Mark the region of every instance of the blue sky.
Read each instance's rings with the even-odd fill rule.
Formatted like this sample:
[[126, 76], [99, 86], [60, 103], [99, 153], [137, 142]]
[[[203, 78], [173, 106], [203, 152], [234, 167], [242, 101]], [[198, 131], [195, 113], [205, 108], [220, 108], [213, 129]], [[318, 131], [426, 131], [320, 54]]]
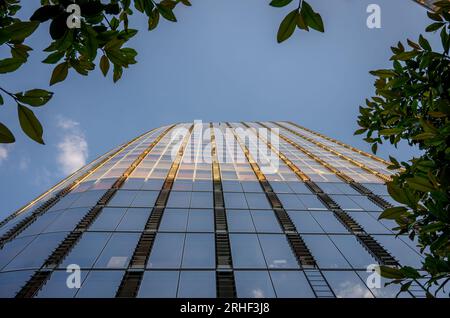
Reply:
[[[28, 140], [19, 130], [15, 106], [10, 101], [0, 108], [0, 118], [15, 132], [17, 142], [10, 146], [0, 146], [0, 220], [66, 176], [69, 171], [143, 132], [164, 124], [200, 119], [204, 121], [291, 120], [366, 150], [370, 148], [357, 136], [353, 136], [359, 106], [365, 98], [373, 94], [373, 78], [367, 71], [389, 66], [390, 45], [409, 37], [415, 40], [428, 24], [425, 9], [408, 0], [309, 0], [314, 8], [321, 13], [325, 23], [326, 33], [296, 31], [292, 38], [281, 44], [276, 44], [276, 31], [281, 20], [291, 8], [271, 8], [268, 1], [256, 0], [192, 0], [193, 6], [176, 8], [178, 23], [162, 21], [156, 30], [147, 33], [145, 19], [138, 15], [132, 17], [131, 26], [142, 30], [129, 44], [139, 52], [137, 64], [126, 70], [121, 81], [113, 85], [111, 78], [104, 79], [99, 70], [84, 78], [72, 71], [66, 81], [51, 88], [56, 94], [50, 103], [36, 112], [44, 127], [45, 147]], [[28, 42], [36, 49], [28, 63], [15, 73], [2, 76], [2, 85], [12, 92], [38, 87], [47, 89], [52, 66], [42, 64], [45, 54], [41, 51], [49, 44], [48, 25], [43, 25]], [[366, 7], [372, 3], [381, 5], [382, 29], [368, 29]], [[386, 158], [389, 153], [405, 160], [418, 152], [402, 145], [398, 150], [387, 147], [381, 149], [380, 155]], [[27, 2], [23, 3], [22, 15], [30, 17], [37, 4], [31, 5]], [[428, 35], [433, 45], [438, 46], [438, 37]]]

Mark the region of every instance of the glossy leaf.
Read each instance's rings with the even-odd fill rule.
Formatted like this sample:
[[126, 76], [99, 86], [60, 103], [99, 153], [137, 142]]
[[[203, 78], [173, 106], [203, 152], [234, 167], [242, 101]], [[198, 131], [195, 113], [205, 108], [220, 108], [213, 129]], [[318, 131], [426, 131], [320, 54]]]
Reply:
[[18, 103], [18, 114], [20, 125], [22, 129], [28, 137], [41, 144], [45, 144], [42, 138], [43, 133], [43, 129], [41, 124], [37, 118], [32, 111], [28, 108]]

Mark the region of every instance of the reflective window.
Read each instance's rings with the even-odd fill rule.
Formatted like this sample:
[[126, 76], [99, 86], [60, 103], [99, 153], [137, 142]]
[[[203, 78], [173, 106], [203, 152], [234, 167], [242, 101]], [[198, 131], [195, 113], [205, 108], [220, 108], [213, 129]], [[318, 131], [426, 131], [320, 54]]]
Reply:
[[[288, 211], [288, 213], [296, 228], [299, 233], [323, 233], [323, 230], [321, 226], [317, 223], [316, 219], [312, 216], [310, 212], [306, 211]], [[314, 212], [312, 213], [316, 213], [318, 212]]]
[[233, 264], [234, 268], [266, 268], [265, 260], [260, 247], [257, 235], [253, 234], [230, 234], [230, 239], [232, 256]]
[[51, 224], [44, 230], [44, 233], [54, 232], [61, 231], [72, 231], [85, 215], [89, 212], [89, 208], [78, 208], [74, 209], [69, 209], [65, 211]]
[[0, 270], [7, 264], [29, 244], [32, 240], [36, 238], [35, 236], [27, 236], [29, 237], [18, 238], [6, 243], [2, 249], [0, 249]]
[[258, 181], [245, 181], [241, 183], [244, 192], [263, 192], [261, 186]]
[[253, 223], [252, 218], [248, 210], [226, 210], [226, 214], [228, 226], [228, 232], [255, 232], [255, 228]]
[[56, 211], [68, 208], [82, 195], [79, 193], [69, 193], [58, 201], [55, 205], [48, 210], [48, 212]]
[[350, 264], [355, 268], [359, 268], [364, 269], [371, 264], [376, 264], [377, 262], [366, 250], [357, 239], [354, 235], [330, 235], [329, 237], [345, 257]]
[[122, 271], [91, 271], [84, 282], [76, 295], [77, 298], [112, 298], [114, 297], [122, 279], [124, 272]]
[[333, 214], [332, 212], [318, 211], [314, 212], [311, 213], [311, 214], [324, 230], [327, 233], [348, 233], [348, 231], [338, 220]]
[[237, 297], [242, 298], [272, 298], [276, 297], [270, 278], [268, 271], [235, 271], [234, 273], [235, 277]]
[[361, 208], [367, 211], [380, 211], [384, 210], [371, 201], [365, 196], [359, 196], [361, 195], [357, 196], [349, 196], [352, 200], [356, 202]]
[[34, 271], [14, 271], [16, 272], [0, 273], [0, 298], [11, 298], [15, 296], [26, 283], [32, 275], [33, 275]]
[[215, 271], [181, 271], [180, 276], [178, 292], [178, 297], [183, 298], [207, 298], [216, 297], [216, 286]]
[[126, 268], [137, 244], [139, 239], [140, 235], [139, 233], [114, 233], [109, 240], [95, 264], [95, 268]]
[[271, 271], [270, 275], [278, 298], [313, 298], [315, 297], [313, 292], [303, 272], [299, 271]]
[[281, 182], [277, 181], [279, 182], [270, 182], [270, 184], [274, 192], [279, 194], [282, 193], [293, 193], [292, 189], [289, 186], [286, 182]]
[[141, 190], [151, 190], [158, 191], [162, 189], [162, 184], [163, 186], [164, 180], [162, 179], [150, 179], [146, 181], [145, 180]]
[[336, 247], [330, 240], [326, 235], [303, 235], [302, 237], [310, 250], [312, 254], [315, 258], [320, 268], [349, 268], [351, 267]]
[[189, 208], [190, 204], [190, 202], [191, 192], [184, 192], [172, 191], [170, 194], [167, 205], [167, 207], [178, 208]]
[[214, 214], [213, 210], [190, 210], [189, 213], [187, 229], [188, 232], [214, 232]]
[[146, 271], [144, 274], [137, 297], [144, 298], [175, 298], [177, 293], [179, 273], [178, 271]]
[[406, 244], [401, 240], [393, 235], [373, 235], [373, 237], [393, 255], [394, 255], [397, 260], [404, 266], [410, 266], [416, 268], [421, 268], [421, 265], [423, 258]]
[[193, 187], [193, 182], [189, 180], [184, 180], [176, 179], [173, 185], [172, 190], [177, 191], [192, 191]]
[[250, 209], [271, 209], [271, 206], [265, 194], [263, 193], [246, 193], [245, 196], [247, 200], [248, 205]]
[[126, 208], [103, 208], [103, 209], [97, 218], [94, 222], [90, 227], [89, 230], [94, 231], [114, 231], [124, 215], [126, 211]]
[[266, 262], [269, 269], [278, 268], [298, 268], [299, 266], [297, 261], [293, 254], [285, 235], [267, 234], [258, 235], [261, 246], [262, 247]]
[[57, 232], [59, 233], [41, 234], [34, 240], [19, 254], [5, 267], [5, 270], [23, 269], [34, 268], [40, 268], [43, 264], [46, 259], [65, 237], [68, 234], [65, 232]]
[[[391, 280], [383, 278], [384, 277], [379, 277], [380, 279], [380, 284], [379, 288], [377, 287], [369, 288], [369, 286], [367, 286], [375, 297], [380, 298], [395, 298], [398, 293], [400, 289], [399, 285], [393, 284], [392, 284], [385, 286], [385, 284]], [[367, 282], [367, 280], [372, 281], [368, 276], [374, 274], [371, 272], [361, 271], [357, 271], [358, 276], [359, 275], [363, 282]], [[397, 296], [400, 298], [411, 298], [410, 294], [408, 293], [402, 293]]]
[[136, 207], [153, 207], [158, 196], [159, 192], [155, 191], [139, 191], [132, 203], [131, 206]]
[[308, 210], [325, 210], [326, 208], [322, 203], [317, 197], [316, 195], [312, 195], [300, 194], [297, 196], [303, 204]]
[[366, 183], [363, 184], [363, 185], [375, 194], [380, 195], [388, 195], [387, 186], [384, 184]]
[[214, 235], [210, 234], [188, 233], [186, 236], [183, 256], [182, 267], [185, 268], [215, 268], [215, 246]]
[[72, 208], [83, 207], [90, 207], [95, 206], [99, 199], [104, 195], [106, 191], [104, 190], [92, 190], [94, 191], [89, 191], [82, 193], [78, 199], [71, 205]]
[[193, 208], [213, 208], [214, 204], [213, 203], [213, 196], [212, 192], [192, 192], [192, 194], [190, 206]]
[[311, 193], [311, 192], [304, 183], [300, 182], [294, 182], [290, 181], [292, 182], [287, 182], [289, 186], [293, 191], [294, 193], [301, 194], [307, 194]]
[[137, 191], [118, 190], [111, 200], [109, 201], [107, 205], [109, 206], [124, 207], [129, 207], [136, 196], [137, 193], [140, 193]]
[[179, 268], [181, 264], [182, 253], [183, 251], [183, 245], [185, 234], [171, 233], [158, 233], [156, 236], [149, 259], [147, 266], [149, 268]]
[[372, 234], [388, 234], [392, 233], [391, 231], [369, 214], [365, 212], [348, 212], [349, 215], [362, 226], [367, 233]]
[[188, 211], [183, 209], [166, 209], [163, 214], [163, 215], [159, 229], [159, 231], [178, 232], [185, 232], [187, 224], [188, 216]]
[[229, 209], [248, 209], [247, 202], [243, 193], [224, 193], [225, 207]]
[[282, 230], [278, 221], [273, 211], [264, 211], [252, 210], [251, 213], [253, 221], [254, 224], [257, 232], [276, 233], [280, 233], [283, 231]]
[[347, 196], [341, 195], [330, 195], [331, 198], [344, 210], [354, 210], [359, 211], [357, 210], [362, 210], [362, 208]]
[[356, 273], [352, 271], [323, 271], [324, 275], [331, 287], [334, 292], [338, 298], [373, 298], [373, 295]]
[[242, 186], [241, 186], [240, 182], [236, 181], [224, 180], [222, 180], [222, 185], [224, 193], [225, 192], [243, 192]]
[[36, 235], [40, 233], [46, 228], [57, 218], [61, 215], [61, 212], [49, 212], [51, 213], [46, 213], [41, 216], [29, 226], [22, 232], [20, 233], [18, 237], [30, 236], [31, 235]]
[[198, 180], [193, 183], [193, 191], [213, 191], [213, 186], [212, 181], [208, 180], [206, 181]]
[[306, 207], [299, 199], [296, 194], [279, 194], [278, 197], [280, 200], [282, 204], [285, 209], [298, 210], [306, 209]]
[[[67, 280], [70, 274], [72, 273], [68, 273], [64, 270], [59, 270], [52, 273], [49, 279], [38, 293], [37, 298], [73, 298], [79, 289], [76, 288], [69, 288], [67, 285]], [[83, 282], [87, 275], [87, 271], [81, 271], [81, 282]]]
[[142, 231], [144, 228], [149, 217], [150, 217], [151, 211], [150, 209], [138, 208], [129, 208], [123, 217], [116, 229], [118, 231]]
[[79, 241], [69, 254], [64, 260], [62, 265], [59, 267], [65, 268], [70, 264], [78, 264], [82, 268], [91, 268], [103, 249], [111, 235], [110, 233], [95, 233], [85, 232]]

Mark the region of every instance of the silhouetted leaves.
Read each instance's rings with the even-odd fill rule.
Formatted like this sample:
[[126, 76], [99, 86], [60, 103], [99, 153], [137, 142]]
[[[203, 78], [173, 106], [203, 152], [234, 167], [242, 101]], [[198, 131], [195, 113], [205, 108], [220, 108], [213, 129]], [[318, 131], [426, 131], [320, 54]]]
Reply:
[[30, 109], [18, 103], [18, 114], [20, 125], [22, 129], [28, 137], [41, 144], [45, 144], [42, 138], [43, 130], [42, 126], [39, 121], [34, 114]]
[[290, 37], [293, 33], [295, 30], [297, 24], [297, 20], [298, 10], [296, 9], [292, 11], [283, 19], [283, 20], [280, 25], [277, 35], [277, 39], [278, 43], [280, 43], [284, 41]]
[[4, 124], [0, 123], [0, 143], [13, 143], [15, 142], [15, 138], [11, 131], [7, 128]]
[[69, 66], [67, 62], [64, 62], [57, 65], [53, 71], [50, 82], [50, 85], [53, 85], [57, 83], [65, 80], [68, 74], [68, 72]]

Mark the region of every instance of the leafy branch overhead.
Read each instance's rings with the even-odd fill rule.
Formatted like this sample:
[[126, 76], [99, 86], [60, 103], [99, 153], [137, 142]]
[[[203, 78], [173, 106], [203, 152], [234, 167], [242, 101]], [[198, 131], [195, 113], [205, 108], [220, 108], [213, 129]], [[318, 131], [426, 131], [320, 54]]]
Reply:
[[[0, 60], [0, 74], [14, 72], [26, 63], [32, 48], [23, 43], [40, 25], [47, 25], [51, 43], [45, 50], [49, 55], [41, 62], [55, 65], [49, 80], [49, 86], [65, 81], [72, 71], [87, 77], [98, 65], [101, 72], [105, 77], [112, 72], [112, 78], [115, 83], [122, 77], [124, 70], [136, 63], [137, 52], [132, 48], [126, 46], [127, 42], [137, 34], [138, 30], [129, 27], [129, 20], [135, 11], [148, 17], [148, 31], [154, 30], [158, 25], [161, 18], [171, 22], [177, 22], [174, 10], [178, 5], [191, 6], [190, 0], [162, 0], [158, 3], [154, 0], [112, 0], [107, 1], [93, 0], [41, 0], [41, 5], [33, 14], [28, 21], [22, 21], [17, 16], [17, 12], [21, 9], [20, 0], [0, 0], [0, 46], [10, 48], [11, 56]], [[41, 105], [33, 105], [18, 98], [20, 93], [13, 94], [0, 86], [3, 95], [11, 98], [18, 105], [20, 123], [24, 132], [36, 142], [43, 143], [43, 131], [42, 126], [30, 107], [42, 106], [51, 99], [52, 93], [44, 90], [30, 90], [31, 94], [38, 93], [47, 96], [40, 100]], [[307, 31], [311, 28], [323, 32], [324, 28], [320, 15], [314, 12], [310, 5], [304, 1], [300, 0], [298, 8], [282, 21], [277, 38], [280, 43], [291, 36], [296, 26]], [[0, 143], [11, 143], [15, 141], [13, 134], [5, 125], [0, 123]], [[274, 0], [269, 4], [274, 7], [282, 7], [290, 4], [293, 0]], [[68, 8], [73, 4], [78, 4], [80, 19], [76, 19]], [[70, 28], [67, 21], [74, 23], [79, 22], [79, 27]], [[0, 92], [0, 106], [4, 101]], [[27, 120], [23, 120], [25, 113], [29, 115]]]
[[377, 77], [375, 82], [376, 96], [366, 101], [366, 105], [360, 108], [358, 123], [360, 127], [354, 134], [366, 134], [364, 140], [372, 145], [372, 151], [376, 152], [378, 145], [388, 142], [396, 146], [402, 141], [417, 147], [422, 151], [422, 155], [407, 162], [400, 162], [391, 157], [392, 164], [389, 168], [398, 172], [388, 186], [389, 195], [402, 205], [386, 209], [379, 218], [395, 220], [398, 226], [396, 229], [398, 234], [408, 234], [411, 239], [416, 238], [425, 258], [420, 272], [410, 267], [396, 268], [381, 267], [381, 272], [385, 277], [394, 279], [393, 283], [403, 284], [401, 291], [407, 291], [412, 282], [422, 281], [430, 297], [434, 288], [436, 293], [444, 288], [450, 278], [450, 122], [450, 2], [439, 1], [435, 3], [437, 8], [436, 12], [428, 12], [428, 16], [433, 22], [426, 28], [426, 32], [439, 32], [442, 50], [436, 53], [424, 35], [420, 35], [417, 42], [407, 39], [407, 46], [400, 42], [392, 48], [393, 55], [391, 60], [394, 66], [390, 69], [382, 69], [370, 72]]

